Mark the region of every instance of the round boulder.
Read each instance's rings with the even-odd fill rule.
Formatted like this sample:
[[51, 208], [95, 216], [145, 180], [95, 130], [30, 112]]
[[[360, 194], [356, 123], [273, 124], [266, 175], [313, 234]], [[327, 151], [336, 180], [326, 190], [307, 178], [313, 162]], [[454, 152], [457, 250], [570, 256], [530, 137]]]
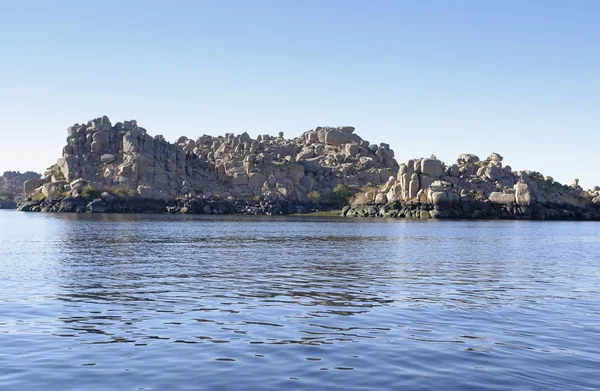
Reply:
[[105, 164], [109, 164], [115, 161], [116, 159], [116, 157], [112, 154], [103, 154], [101, 157], [101, 161]]

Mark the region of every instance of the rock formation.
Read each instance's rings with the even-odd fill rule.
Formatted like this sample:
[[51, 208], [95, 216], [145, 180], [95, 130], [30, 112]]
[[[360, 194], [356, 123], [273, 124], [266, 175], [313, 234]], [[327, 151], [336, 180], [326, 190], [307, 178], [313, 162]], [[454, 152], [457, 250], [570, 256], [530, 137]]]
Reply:
[[600, 220], [600, 188], [596, 187], [584, 192], [576, 180], [569, 186], [559, 184], [550, 177], [544, 178], [540, 173], [529, 171], [513, 171], [510, 166], [503, 165], [503, 156], [493, 152], [486, 160], [480, 160], [478, 156], [471, 154], [461, 154], [455, 164], [447, 165], [434, 157], [409, 160], [406, 164], [400, 164], [397, 176], [390, 177], [386, 183], [378, 187], [374, 186], [364, 188], [355, 196], [351, 205], [346, 207], [343, 212], [345, 216], [373, 216], [419, 218], [480, 218]]
[[28, 180], [32, 179], [41, 178], [40, 174], [33, 172], [27, 172], [23, 173], [11, 171], [6, 171], [0, 178], [0, 209], [14, 209], [19, 201], [20, 201], [24, 198], [23, 187], [23, 183]]
[[278, 214], [339, 207], [352, 195], [352, 204], [343, 208], [345, 216], [372, 216], [428, 218], [578, 219], [600, 220], [600, 187], [584, 191], [576, 180], [568, 187], [536, 172], [514, 171], [503, 163], [503, 156], [493, 152], [485, 161], [472, 154], [461, 154], [454, 164], [446, 165], [435, 157], [412, 159], [399, 166], [388, 144], [372, 145], [357, 135], [351, 126], [319, 127], [287, 140], [282, 132], [277, 136], [261, 135], [253, 139], [246, 133], [214, 137], [207, 135], [192, 139], [182, 135], [172, 144], [159, 135], [152, 137], [134, 120], [114, 124], [105, 116], [67, 128], [67, 143], [55, 165], [50, 166], [42, 177], [27, 180], [23, 187], [28, 200], [18, 207], [23, 211], [106, 212], [144, 212]]
[[[351, 195], [367, 184], [380, 185], [399, 170], [393, 152], [387, 144], [372, 145], [353, 132], [354, 128], [349, 126], [331, 127], [318, 127], [292, 139], [285, 139], [282, 132], [277, 136], [261, 135], [253, 140], [246, 132], [239, 135], [229, 134], [217, 137], [204, 135], [194, 140], [183, 136], [174, 143], [169, 143], [160, 135], [152, 137], [135, 120], [113, 123], [106, 116], [81, 124], [75, 124], [67, 129], [67, 142], [57, 163], [50, 167], [40, 180], [30, 180], [25, 183], [25, 192], [31, 203], [24, 209], [43, 209], [40, 200], [68, 198], [88, 201], [84, 208], [101, 210], [107, 206], [107, 199], [114, 197], [160, 201], [168, 203], [183, 199], [195, 199], [282, 200], [293, 203], [293, 207], [305, 205], [316, 200], [326, 204], [335, 188], [341, 186]], [[96, 202], [90, 206], [88, 199], [91, 194], [97, 195]], [[45, 206], [51, 211], [62, 209], [54, 204]]]

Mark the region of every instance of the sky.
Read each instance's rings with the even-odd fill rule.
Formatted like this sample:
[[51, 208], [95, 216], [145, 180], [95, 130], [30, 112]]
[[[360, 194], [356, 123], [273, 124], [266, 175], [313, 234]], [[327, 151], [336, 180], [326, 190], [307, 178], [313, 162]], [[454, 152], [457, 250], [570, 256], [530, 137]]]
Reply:
[[577, 177], [584, 188], [599, 185], [600, 111], [600, 2], [594, 0], [414, 1], [299, 0], [203, 1], [104, 0], [100, 1], [0, 1], [0, 173], [6, 170], [43, 171], [60, 157], [70, 125], [106, 115], [114, 122], [135, 119], [152, 135], [161, 134], [172, 142], [182, 135], [193, 138], [246, 131], [252, 136], [282, 132], [290, 138], [321, 125], [352, 125], [364, 140], [390, 143], [399, 162], [432, 154], [450, 164], [462, 153], [476, 153], [481, 159], [497, 151], [514, 170], [533, 169], [569, 185]]

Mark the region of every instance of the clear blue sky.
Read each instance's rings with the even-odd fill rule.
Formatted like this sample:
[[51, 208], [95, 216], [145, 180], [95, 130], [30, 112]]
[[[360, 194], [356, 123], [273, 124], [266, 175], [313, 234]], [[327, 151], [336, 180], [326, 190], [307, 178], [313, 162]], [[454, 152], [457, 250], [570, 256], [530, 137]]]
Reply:
[[0, 6], [0, 170], [43, 170], [59, 158], [69, 125], [107, 114], [114, 122], [134, 118], [152, 134], [162, 134], [171, 141], [182, 135], [195, 138], [201, 135], [248, 131], [252, 135], [283, 131], [290, 137], [320, 125], [354, 125], [361, 136], [372, 142], [390, 142], [399, 161], [433, 154], [449, 163], [464, 151], [485, 157], [492, 151], [502, 154], [513, 169], [534, 169], [567, 184], [579, 176], [584, 187], [600, 184], [598, 165], [600, 142], [600, 1], [457, 1], [285, 1], [65, 1], [4, 1]]

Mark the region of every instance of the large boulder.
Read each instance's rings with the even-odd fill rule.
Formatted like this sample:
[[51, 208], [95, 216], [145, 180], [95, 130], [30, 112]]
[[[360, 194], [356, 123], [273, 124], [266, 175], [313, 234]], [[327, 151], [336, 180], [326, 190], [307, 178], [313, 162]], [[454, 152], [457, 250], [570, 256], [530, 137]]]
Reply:
[[451, 166], [450, 167], [449, 172], [448, 172], [451, 177], [459, 177], [460, 175], [460, 168], [458, 165], [454, 164]]
[[246, 142], [252, 140], [247, 132], [243, 132], [239, 137], [240, 142]]
[[426, 189], [435, 182], [436, 182], [436, 177], [434, 177], [427, 175], [423, 173], [419, 175], [420, 187], [420, 189]]
[[410, 178], [408, 189], [408, 199], [412, 199], [415, 198], [420, 188], [419, 175], [415, 173], [414, 172]]
[[510, 204], [515, 202], [515, 195], [513, 194], [508, 194], [500, 192], [492, 192], [488, 197], [490, 202], [497, 204]]
[[399, 166], [398, 175], [398, 177], [399, 181], [402, 176], [403, 175], [407, 173], [407, 167], [404, 163]]
[[459, 203], [460, 199], [460, 195], [452, 189], [451, 183], [443, 181], [436, 181], [429, 187], [427, 195], [428, 200], [434, 205], [438, 207], [438, 209], [443, 208], [451, 207]]
[[59, 211], [62, 212], [74, 213], [75, 212], [83, 212], [85, 209], [85, 201], [80, 197], [74, 197], [68, 196], [61, 200]]
[[356, 155], [360, 152], [360, 148], [358, 145], [354, 144], [347, 144], [345, 150], [345, 154], [350, 157], [352, 157]]
[[324, 142], [329, 145], [338, 146], [343, 144], [352, 143], [359, 144], [363, 140], [358, 136], [351, 133], [347, 133], [340, 130], [334, 129], [328, 129], [324, 134]]
[[411, 175], [407, 173], [403, 173], [405, 174], [400, 175], [399, 180], [401, 187], [402, 195], [402, 199], [404, 200], [408, 200], [409, 198], [409, 190], [411, 179]]
[[75, 155], [67, 155], [58, 159], [56, 165], [57, 170], [61, 170], [60, 171], [66, 180], [71, 181], [75, 178], [75, 175], [78, 170], [78, 166]]
[[306, 173], [316, 173], [323, 168], [319, 162], [319, 158], [317, 157], [318, 158], [313, 158], [304, 160], [299, 162], [298, 163], [303, 166]]
[[426, 175], [428, 175], [434, 178], [438, 178], [442, 176], [442, 164], [440, 160], [434, 159], [421, 159], [421, 172]]
[[339, 130], [346, 133], [350, 133], [350, 134], [354, 133], [355, 129], [355, 127], [349, 126], [339, 126], [338, 129]]
[[500, 162], [504, 159], [503, 158], [500, 154], [493, 152], [488, 158], [489, 161], [494, 162]]
[[315, 157], [315, 154], [313, 149], [307, 149], [300, 151], [296, 156], [296, 161], [300, 161], [313, 158]]
[[446, 206], [448, 203], [448, 195], [446, 191], [430, 191], [428, 195], [428, 198], [433, 205], [440, 206]]
[[397, 201], [399, 201], [403, 199], [403, 193], [402, 184], [401, 182], [397, 182], [392, 185], [390, 189], [386, 195], [388, 202], [393, 203]]
[[375, 204], [382, 205], [386, 204], [388, 201], [386, 195], [382, 193], [379, 193], [375, 198]]
[[138, 140], [136, 136], [128, 132], [128, 133], [123, 136], [123, 152], [127, 153], [131, 153], [139, 151], [138, 150]]
[[485, 177], [492, 181], [498, 181], [502, 179], [505, 174], [501, 168], [499, 166], [495, 165], [489, 165], [486, 169], [484, 173]]
[[319, 141], [318, 133], [314, 131], [310, 131], [305, 133], [306, 142], [309, 144], [315, 143]]
[[480, 158], [476, 155], [467, 153], [462, 153], [456, 161], [460, 164], [473, 164], [479, 162]]
[[287, 171], [287, 176], [294, 182], [298, 182], [305, 174], [305, 169], [303, 165], [299, 164], [292, 164], [288, 166]]
[[101, 161], [106, 164], [108, 164], [112, 163], [116, 159], [115, 155], [111, 154], [105, 154], [101, 156]]
[[102, 213], [106, 212], [106, 205], [102, 199], [98, 198], [99, 199], [95, 199], [86, 206], [86, 211], [93, 213]]
[[306, 190], [308, 192], [312, 191], [314, 187], [315, 183], [315, 181], [312, 177], [308, 176], [303, 176], [300, 180], [299, 182], [301, 186], [303, 186]]
[[514, 185], [516, 203], [521, 206], [527, 206], [531, 205], [532, 201], [532, 197], [529, 185], [526, 183], [520, 182]]
[[102, 145], [104, 145], [108, 144], [110, 139], [110, 136], [109, 132], [103, 131], [98, 131], [100, 132], [95, 132], [92, 137], [93, 142], [97, 142]]

